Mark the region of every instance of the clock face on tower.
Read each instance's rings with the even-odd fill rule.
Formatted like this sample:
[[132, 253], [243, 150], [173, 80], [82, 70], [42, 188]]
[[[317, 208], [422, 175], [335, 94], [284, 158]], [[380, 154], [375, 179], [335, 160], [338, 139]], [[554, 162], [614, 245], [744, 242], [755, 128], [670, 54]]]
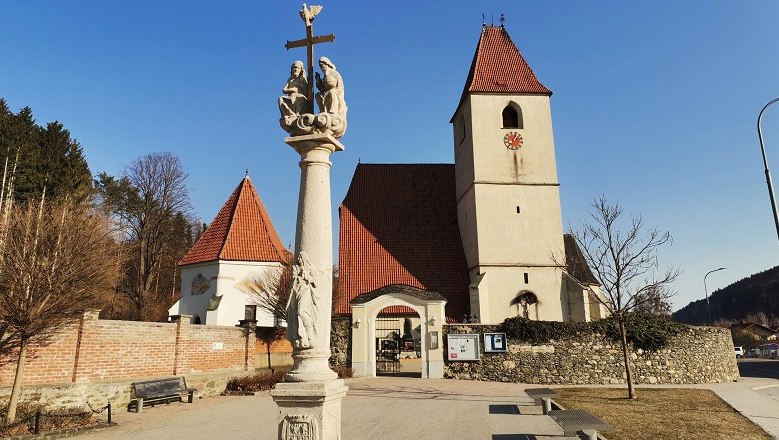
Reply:
[[504, 137], [504, 144], [508, 149], [512, 150], [516, 150], [520, 148], [523, 144], [523, 138], [519, 133], [515, 132], [508, 132]]

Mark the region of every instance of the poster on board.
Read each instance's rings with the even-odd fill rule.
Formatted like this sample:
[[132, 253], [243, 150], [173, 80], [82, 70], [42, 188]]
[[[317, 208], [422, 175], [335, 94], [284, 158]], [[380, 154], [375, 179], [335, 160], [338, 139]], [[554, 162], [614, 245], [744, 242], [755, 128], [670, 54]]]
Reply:
[[505, 333], [484, 333], [484, 353], [503, 353], [507, 352], [507, 339]]
[[479, 335], [475, 334], [447, 334], [448, 355], [447, 359], [451, 361], [472, 361], [479, 360], [480, 358]]

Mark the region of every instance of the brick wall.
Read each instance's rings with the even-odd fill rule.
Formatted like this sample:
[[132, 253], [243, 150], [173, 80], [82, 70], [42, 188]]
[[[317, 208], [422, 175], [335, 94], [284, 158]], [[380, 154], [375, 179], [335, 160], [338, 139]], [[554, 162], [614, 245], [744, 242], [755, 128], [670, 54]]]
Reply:
[[[24, 376], [23, 386], [33, 385], [106, 381], [129, 378], [140, 378], [208, 372], [254, 371], [256, 354], [265, 354], [265, 346], [241, 328], [197, 325], [190, 324], [187, 316], [174, 323], [164, 323], [99, 320], [96, 312], [90, 312], [79, 322], [63, 330], [45, 346], [30, 346]], [[12, 386], [16, 365], [15, 356], [0, 358], [0, 387]], [[272, 351], [279, 352], [292, 351], [284, 339], [271, 345]]]

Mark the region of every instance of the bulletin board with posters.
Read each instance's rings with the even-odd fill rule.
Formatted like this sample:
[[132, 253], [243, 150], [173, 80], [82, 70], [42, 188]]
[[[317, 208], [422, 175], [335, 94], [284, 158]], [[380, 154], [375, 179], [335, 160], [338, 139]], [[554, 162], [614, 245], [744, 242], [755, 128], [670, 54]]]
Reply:
[[476, 361], [480, 359], [479, 335], [475, 334], [448, 334], [447, 337], [448, 354], [447, 359], [450, 361]]

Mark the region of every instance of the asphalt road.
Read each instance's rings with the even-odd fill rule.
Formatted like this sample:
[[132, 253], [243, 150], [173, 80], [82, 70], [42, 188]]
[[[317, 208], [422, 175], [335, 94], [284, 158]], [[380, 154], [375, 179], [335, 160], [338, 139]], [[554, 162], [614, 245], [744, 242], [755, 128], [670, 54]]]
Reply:
[[766, 378], [779, 379], [779, 360], [765, 359], [738, 359], [738, 366], [741, 377]]

